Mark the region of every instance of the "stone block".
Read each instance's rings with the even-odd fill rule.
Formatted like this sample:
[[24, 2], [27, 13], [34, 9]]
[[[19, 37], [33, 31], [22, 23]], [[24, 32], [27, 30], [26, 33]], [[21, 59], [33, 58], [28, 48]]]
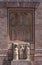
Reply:
[[31, 65], [31, 62], [30, 61], [20, 60], [15, 61], [13, 60], [11, 64], [12, 65]]

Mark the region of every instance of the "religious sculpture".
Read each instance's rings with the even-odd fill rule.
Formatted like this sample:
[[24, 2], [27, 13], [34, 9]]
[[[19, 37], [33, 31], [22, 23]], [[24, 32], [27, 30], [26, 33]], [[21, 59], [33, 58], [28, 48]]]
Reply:
[[27, 45], [26, 49], [27, 53], [27, 60], [30, 60], [30, 45]]
[[28, 44], [17, 44], [19, 45], [15, 44], [14, 45], [14, 50], [13, 54], [14, 60], [25, 59], [30, 60], [30, 45]]
[[19, 46], [15, 45], [14, 52], [14, 59], [17, 60], [18, 60], [18, 47]]
[[24, 46], [22, 44], [20, 47], [20, 51], [19, 49], [20, 53], [20, 59], [24, 59], [23, 58]]

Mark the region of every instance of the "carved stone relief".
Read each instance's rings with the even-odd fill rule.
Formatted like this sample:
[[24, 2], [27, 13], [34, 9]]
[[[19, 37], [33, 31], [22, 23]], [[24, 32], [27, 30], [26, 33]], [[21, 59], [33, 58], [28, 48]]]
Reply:
[[19, 60], [23, 59], [30, 60], [30, 43], [28, 44], [29, 43], [25, 44], [17, 44], [19, 45], [15, 44], [14, 43], [14, 47], [13, 58], [14, 56], [13, 60]]
[[21, 12], [10, 12], [9, 15], [9, 22], [10, 20], [9, 24], [10, 28], [9, 26], [11, 40], [15, 40], [28, 41], [32, 40], [32, 14], [31, 13]]

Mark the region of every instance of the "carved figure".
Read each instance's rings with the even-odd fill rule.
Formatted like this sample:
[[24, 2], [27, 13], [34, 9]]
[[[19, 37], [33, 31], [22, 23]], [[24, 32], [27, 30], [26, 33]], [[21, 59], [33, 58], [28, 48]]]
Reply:
[[15, 45], [14, 54], [14, 59], [18, 60], [18, 49], [17, 45]]

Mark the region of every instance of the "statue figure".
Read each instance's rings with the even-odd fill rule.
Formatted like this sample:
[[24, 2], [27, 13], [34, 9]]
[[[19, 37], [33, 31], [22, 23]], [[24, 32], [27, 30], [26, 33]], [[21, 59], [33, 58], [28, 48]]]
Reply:
[[23, 56], [24, 52], [23, 54], [24, 50], [24, 46], [22, 44], [20, 47], [20, 59], [23, 59]]
[[14, 52], [14, 59], [17, 60], [18, 60], [18, 47], [19, 46], [15, 45]]
[[27, 45], [26, 52], [27, 50], [27, 60], [30, 60], [30, 49]]

